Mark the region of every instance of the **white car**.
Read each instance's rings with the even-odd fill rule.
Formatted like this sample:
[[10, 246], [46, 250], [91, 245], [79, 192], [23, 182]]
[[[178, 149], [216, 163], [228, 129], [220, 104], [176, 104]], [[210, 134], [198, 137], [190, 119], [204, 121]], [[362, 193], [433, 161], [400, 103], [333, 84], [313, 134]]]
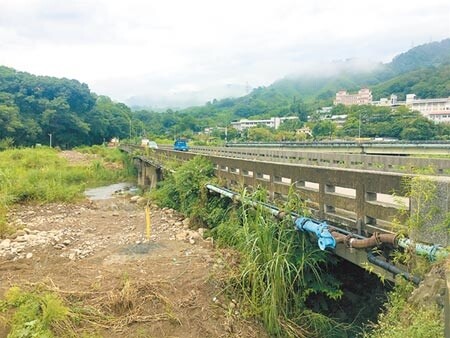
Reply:
[[148, 141], [148, 145], [147, 143], [148, 148], [153, 149], [158, 149], [158, 144], [157, 146], [156, 142], [152, 141]]

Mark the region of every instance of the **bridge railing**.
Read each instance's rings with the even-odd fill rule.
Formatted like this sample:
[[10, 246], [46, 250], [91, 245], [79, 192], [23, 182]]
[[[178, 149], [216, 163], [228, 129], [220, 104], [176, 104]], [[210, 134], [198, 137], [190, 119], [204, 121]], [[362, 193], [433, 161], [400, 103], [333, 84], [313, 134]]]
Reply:
[[[357, 169], [324, 167], [292, 163], [279, 163], [257, 159], [233, 158], [211, 154], [207, 156], [214, 165], [216, 174], [229, 188], [246, 187], [249, 191], [259, 186], [266, 189], [271, 199], [286, 199], [292, 186], [306, 203], [315, 218], [327, 220], [332, 223], [336, 223], [360, 234], [370, 234], [376, 231], [387, 232], [398, 232], [400, 226], [417, 207], [414, 202], [408, 196], [408, 185], [404, 183], [411, 179], [415, 175]], [[449, 195], [450, 187], [450, 177], [431, 177], [437, 186], [436, 191], [436, 207], [440, 210], [436, 219], [427, 224], [430, 228], [450, 211]], [[180, 152], [160, 149], [150, 155], [158, 160], [177, 159], [181, 161], [189, 160], [198, 154], [191, 152]], [[427, 242], [448, 245], [449, 241], [447, 231], [440, 232], [432, 231], [422, 231], [417, 239]]]
[[[450, 158], [427, 158], [396, 156], [355, 154], [343, 153], [329, 153], [297, 150], [250, 148], [206, 147], [198, 146], [193, 146], [190, 151], [194, 152], [209, 155], [256, 160], [260, 160], [284, 163], [294, 163], [318, 166], [324, 166], [336, 168], [348, 168], [390, 172], [411, 173], [426, 170], [434, 175], [445, 176], [450, 176]], [[168, 150], [171, 148], [162, 148]]]

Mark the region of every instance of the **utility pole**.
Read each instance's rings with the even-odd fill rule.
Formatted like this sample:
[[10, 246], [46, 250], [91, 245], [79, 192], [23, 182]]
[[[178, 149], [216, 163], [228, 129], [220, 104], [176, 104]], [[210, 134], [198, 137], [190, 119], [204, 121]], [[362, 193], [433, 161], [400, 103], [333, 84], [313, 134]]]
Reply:
[[49, 145], [51, 149], [52, 147], [52, 133], [50, 133], [48, 134], [49, 138]]
[[358, 135], [359, 141], [361, 137], [361, 112], [359, 112], [359, 122]]
[[132, 127], [131, 118], [129, 120], [129, 137], [131, 143], [132, 130]]

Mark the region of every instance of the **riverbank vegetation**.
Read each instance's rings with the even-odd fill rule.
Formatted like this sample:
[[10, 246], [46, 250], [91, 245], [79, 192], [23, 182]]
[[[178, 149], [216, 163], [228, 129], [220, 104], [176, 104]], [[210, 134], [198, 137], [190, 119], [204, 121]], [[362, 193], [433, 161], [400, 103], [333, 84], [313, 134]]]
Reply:
[[[220, 247], [236, 250], [240, 259], [238, 266], [230, 267], [229, 275], [224, 287], [234, 297], [239, 299], [239, 304], [244, 304], [246, 316], [259, 318], [263, 323], [271, 336], [308, 337], [347, 337], [353, 331], [348, 324], [340, 323], [320, 312], [309, 309], [307, 303], [313, 295], [321, 299], [338, 300], [342, 295], [338, 281], [331, 275], [324, 273], [325, 269], [334, 263], [333, 257], [318, 248], [307, 236], [296, 231], [288, 219], [279, 221], [263, 210], [245, 204], [236, 204], [231, 200], [212, 195], [205, 190], [206, 183], [216, 182], [212, 164], [203, 158], [197, 157], [192, 160], [176, 167], [176, 172], [168, 173], [158, 189], [150, 192], [150, 197], [160, 205], [179, 210], [191, 218], [194, 227], [206, 227]], [[289, 205], [282, 206], [285, 210], [304, 214], [305, 210], [298, 197], [292, 194]], [[266, 192], [258, 190], [249, 195], [244, 189], [243, 195], [250, 198], [265, 201]]]
[[[244, 313], [248, 316], [257, 318], [263, 322], [270, 335], [282, 337], [351, 337], [360, 336], [376, 338], [390, 337], [389, 332], [395, 332], [396, 337], [426, 337], [425, 332], [432, 332], [435, 337], [443, 337], [442, 309], [434, 305], [426, 306], [410, 304], [408, 299], [414, 288], [410, 282], [399, 280], [393, 291], [389, 292], [390, 287], [380, 287], [373, 280], [354, 277], [343, 286], [340, 278], [349, 279], [335, 267], [336, 258], [321, 250], [306, 236], [294, 229], [290, 220], [277, 220], [263, 210], [242, 203], [238, 204], [228, 199], [215, 196], [205, 190], [205, 183], [220, 183], [214, 178], [212, 165], [205, 159], [198, 157], [179, 166], [172, 165], [173, 172], [166, 175], [165, 181], [160, 183], [159, 189], [152, 191], [150, 195], [159, 205], [177, 209], [193, 219], [194, 226], [207, 227], [209, 233], [220, 247], [234, 249], [238, 254], [238, 266], [230, 267], [230, 272], [224, 288], [245, 307]], [[292, 191], [288, 205], [279, 205], [285, 211], [308, 215], [298, 197]], [[406, 261], [408, 254], [400, 258], [417, 273], [430, 270], [430, 264], [424, 259], [414, 258], [415, 269], [412, 260]], [[258, 190], [250, 194], [244, 188], [241, 196], [265, 202], [266, 192]], [[336, 309], [350, 313], [343, 318], [352, 318], [353, 323], [334, 319], [341, 314]], [[362, 297], [353, 304], [344, 293], [348, 291], [353, 298]], [[414, 180], [411, 184], [412, 194], [419, 189]], [[363, 282], [365, 288], [349, 289]], [[351, 274], [357, 271], [346, 270]]]
[[104, 147], [86, 148], [82, 151], [93, 155], [83, 164], [71, 164], [69, 160], [61, 156], [60, 150], [44, 147], [36, 148], [10, 149], [0, 152], [0, 237], [8, 232], [6, 220], [8, 208], [14, 204], [33, 202], [31, 203], [70, 202], [79, 199], [86, 188], [133, 178], [133, 169], [126, 155], [121, 154], [118, 149], [109, 149]]

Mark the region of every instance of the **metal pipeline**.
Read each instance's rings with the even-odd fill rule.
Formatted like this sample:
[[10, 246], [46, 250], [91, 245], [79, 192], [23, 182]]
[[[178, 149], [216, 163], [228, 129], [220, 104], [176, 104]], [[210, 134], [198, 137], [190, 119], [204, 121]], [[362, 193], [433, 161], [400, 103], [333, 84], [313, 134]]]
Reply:
[[328, 248], [334, 249], [336, 246], [336, 241], [330, 232], [328, 226], [326, 222], [318, 222], [312, 219], [304, 217], [300, 217], [295, 220], [294, 224], [297, 230], [310, 232], [315, 234], [318, 238], [318, 245], [321, 250], [325, 250]]
[[[318, 237], [318, 245], [321, 250], [325, 250], [328, 248], [334, 249], [336, 245], [336, 241], [329, 231], [329, 228], [326, 222], [318, 222], [312, 219], [304, 217], [299, 217], [294, 214], [289, 214], [293, 220], [297, 230], [313, 233]], [[256, 202], [246, 198], [242, 199], [239, 195], [229, 190], [217, 187], [208, 183], [206, 186], [207, 189], [228, 197], [234, 200], [238, 199], [242, 202], [247, 203], [255, 207], [259, 206], [270, 212], [274, 216], [279, 218], [286, 215], [276, 207], [263, 202]]]
[[345, 243], [349, 248], [363, 249], [376, 247], [384, 243], [395, 247], [399, 246], [405, 249], [410, 248], [414, 248], [415, 252], [419, 255], [427, 256], [431, 261], [442, 257], [446, 257], [450, 254], [444, 248], [438, 245], [429, 245], [421, 243], [415, 243], [411, 240], [406, 238], [400, 238], [395, 234], [383, 234], [377, 232], [373, 233], [371, 237], [367, 238], [336, 227], [330, 227], [325, 221], [321, 222], [305, 217], [301, 217], [294, 213], [287, 214], [275, 206], [262, 202], [256, 202], [246, 198], [242, 199], [241, 195], [229, 190], [209, 184], [205, 185], [208, 190], [216, 192], [233, 200], [239, 200], [254, 207], [260, 206], [279, 219], [287, 216], [291, 217], [297, 230], [313, 233], [318, 237], [318, 244], [320, 249], [324, 250], [328, 248], [334, 249], [337, 243]]
[[397, 241], [398, 246], [407, 249], [414, 249], [415, 253], [422, 256], [426, 256], [432, 261], [443, 258], [447, 257], [449, 254], [449, 252], [445, 250], [446, 249], [439, 245], [430, 245], [422, 243], [417, 243], [407, 238], [401, 238]]
[[402, 270], [395, 266], [379, 258], [372, 252], [368, 252], [367, 257], [368, 261], [373, 264], [382, 268], [394, 274], [395, 275], [401, 275], [401, 276], [417, 285], [421, 282], [420, 278]]

